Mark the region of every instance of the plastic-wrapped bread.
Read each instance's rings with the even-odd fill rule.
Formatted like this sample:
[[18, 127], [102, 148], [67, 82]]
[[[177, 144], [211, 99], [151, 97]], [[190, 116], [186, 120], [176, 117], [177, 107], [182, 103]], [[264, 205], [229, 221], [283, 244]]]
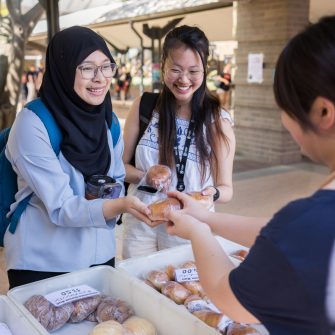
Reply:
[[157, 335], [157, 332], [153, 324], [149, 321], [143, 318], [137, 317], [138, 316], [133, 316], [129, 318], [123, 323], [123, 327], [131, 333], [131, 334], [136, 335]]
[[221, 321], [223, 317], [223, 314], [208, 310], [201, 310], [191, 313], [194, 315], [211, 327], [218, 328]]
[[169, 197], [164, 199], [153, 203], [148, 206], [151, 212], [148, 216], [150, 220], [155, 221], [168, 221], [167, 216], [170, 211], [177, 210], [181, 209], [181, 204], [179, 200], [175, 198]]
[[169, 280], [168, 274], [167, 273], [163, 271], [158, 271], [155, 270], [151, 271], [147, 274], [146, 279], [152, 283], [154, 287], [158, 289], [159, 290], [161, 290], [162, 286], [168, 282]]
[[172, 265], [168, 265], [167, 267], [166, 265], [165, 271], [167, 274], [170, 281], [174, 281], [175, 279], [175, 272], [176, 268]]
[[263, 333], [259, 331], [251, 325], [246, 324], [242, 324], [234, 322], [228, 326], [227, 333], [225, 334], [230, 335], [260, 335]]
[[204, 207], [208, 209], [213, 206], [213, 202], [212, 197], [208, 195], [204, 195], [200, 192], [188, 192], [187, 194], [191, 196], [193, 198], [199, 202], [199, 204], [203, 205]]
[[88, 334], [91, 335], [133, 335], [128, 332], [119, 322], [113, 320], [109, 320], [101, 323], [94, 327], [90, 333]]
[[35, 295], [31, 297], [24, 303], [24, 305], [28, 310], [38, 321], [44, 328], [48, 328], [47, 327], [53, 314], [52, 304], [46, 299], [41, 295]]
[[179, 304], [183, 304], [187, 297], [191, 295], [191, 292], [188, 290], [183, 286], [177, 282], [172, 281], [168, 281], [167, 283], [162, 286], [161, 293], [173, 300], [175, 303]]
[[157, 189], [158, 190], [162, 190], [167, 191], [171, 181], [171, 171], [169, 167], [164, 165], [160, 165], [158, 164], [151, 167], [150, 167], [146, 174], [145, 179], [146, 184], [151, 186]]
[[239, 250], [238, 250], [230, 254], [230, 256], [235, 258], [241, 261], [245, 261], [244, 260], [246, 257], [248, 253], [248, 251], [243, 249]]
[[187, 261], [180, 265], [178, 268], [196, 268], [196, 266], [195, 261], [190, 260], [188, 261]]
[[205, 293], [203, 288], [199, 281], [187, 281], [189, 282], [184, 282], [181, 284], [193, 294], [197, 294], [201, 296], [205, 296]]
[[196, 311], [207, 310], [208, 310], [208, 306], [207, 302], [198, 295], [197, 294], [193, 294], [186, 298], [185, 302], [184, 300], [184, 305], [190, 313], [192, 313]]
[[159, 291], [159, 289], [153, 285], [153, 283], [147, 279], [146, 280], [145, 278], [144, 283], [156, 290]]
[[95, 311], [102, 298], [101, 297], [100, 295], [95, 295], [97, 296], [94, 296], [78, 300], [74, 302], [73, 301], [74, 309], [70, 317], [69, 322], [75, 323], [80, 322], [87, 318], [89, 315]]
[[65, 304], [61, 306], [57, 307], [53, 306], [47, 299], [40, 295], [34, 295], [26, 301], [24, 305], [29, 311], [41, 324], [45, 328], [49, 331], [53, 331], [58, 329], [62, 327], [69, 319], [73, 311], [74, 307], [72, 303]]
[[102, 300], [98, 306], [96, 312], [96, 318], [99, 323], [110, 320], [114, 320], [123, 323], [125, 320], [134, 315], [134, 312], [131, 306], [130, 306], [125, 302], [121, 300], [110, 297], [107, 297], [102, 299]]

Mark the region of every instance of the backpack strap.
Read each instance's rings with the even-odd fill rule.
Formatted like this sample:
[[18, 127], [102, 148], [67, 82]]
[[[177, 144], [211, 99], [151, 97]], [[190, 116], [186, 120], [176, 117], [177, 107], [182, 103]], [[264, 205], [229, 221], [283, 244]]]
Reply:
[[112, 123], [110, 129], [112, 137], [113, 143], [113, 145], [114, 149], [119, 140], [121, 133], [121, 129], [119, 121], [115, 113], [113, 111], [112, 113]]
[[[159, 94], [160, 93], [144, 92], [141, 98], [139, 108], [139, 132], [137, 140], [136, 145], [138, 144], [146, 129], [151, 119], [153, 112], [153, 111], [156, 106], [157, 101]], [[131, 165], [135, 166], [135, 152], [134, 150], [134, 154], [130, 162]]]
[[[62, 138], [62, 134], [54, 118], [45, 105], [39, 98], [38, 98], [25, 105], [25, 107], [34, 112], [41, 120], [46, 128], [53, 149], [56, 155], [58, 156], [60, 152], [60, 147]], [[20, 201], [18, 205], [14, 211], [9, 218], [10, 222], [9, 226], [9, 230], [12, 234], [15, 232], [18, 222], [22, 214], [26, 208], [32, 196], [32, 193], [27, 196], [27, 197]]]

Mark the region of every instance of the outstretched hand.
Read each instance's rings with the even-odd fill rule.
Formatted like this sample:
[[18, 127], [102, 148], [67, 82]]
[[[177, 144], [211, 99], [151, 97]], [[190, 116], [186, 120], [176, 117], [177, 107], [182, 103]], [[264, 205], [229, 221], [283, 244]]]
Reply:
[[126, 197], [127, 201], [127, 206], [126, 211], [138, 219], [142, 221], [151, 226], [153, 222], [149, 219], [148, 215], [150, 214], [150, 210], [145, 203], [144, 203], [137, 198], [137, 197], [130, 195]]

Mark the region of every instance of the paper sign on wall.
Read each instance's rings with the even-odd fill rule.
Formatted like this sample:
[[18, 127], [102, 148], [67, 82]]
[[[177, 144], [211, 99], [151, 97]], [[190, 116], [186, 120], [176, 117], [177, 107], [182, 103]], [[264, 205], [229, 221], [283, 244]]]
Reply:
[[263, 81], [263, 64], [264, 54], [262, 53], [255, 54], [253, 53], [249, 53], [248, 58], [248, 83], [262, 83]]

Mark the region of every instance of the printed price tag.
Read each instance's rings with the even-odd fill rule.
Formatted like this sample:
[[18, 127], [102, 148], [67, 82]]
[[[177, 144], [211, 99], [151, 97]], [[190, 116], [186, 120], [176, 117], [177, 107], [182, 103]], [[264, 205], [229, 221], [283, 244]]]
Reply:
[[176, 269], [175, 271], [176, 277], [176, 281], [178, 282], [197, 281], [199, 280], [198, 274], [196, 268], [183, 268], [179, 269]]
[[98, 295], [101, 293], [87, 285], [81, 285], [79, 286], [73, 287], [53, 292], [48, 294], [44, 296], [47, 300], [55, 306], [58, 307], [64, 304], [75, 301], [81, 299]]

